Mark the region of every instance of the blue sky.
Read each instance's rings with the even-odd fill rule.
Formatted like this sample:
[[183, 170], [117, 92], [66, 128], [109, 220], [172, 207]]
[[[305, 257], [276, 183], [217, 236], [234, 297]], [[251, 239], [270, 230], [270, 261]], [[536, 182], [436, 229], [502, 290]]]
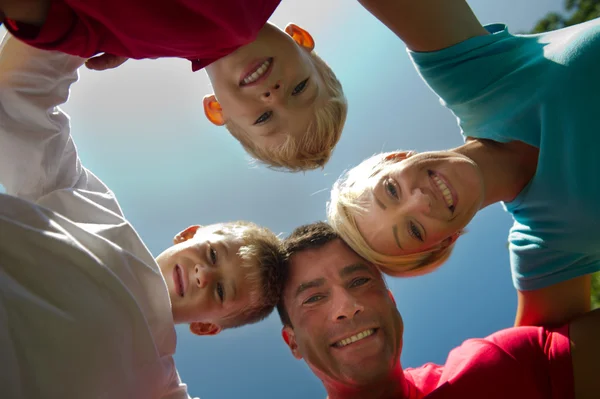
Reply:
[[[239, 145], [225, 130], [211, 126], [204, 118], [200, 100], [211, 88], [204, 72], [192, 73], [186, 60], [160, 60], [129, 62], [115, 70], [100, 73], [82, 70], [80, 82], [73, 87], [71, 101], [63, 108], [71, 115], [73, 135], [85, 165], [103, 179], [116, 193], [127, 216], [155, 256], [170, 245], [173, 235], [189, 225], [247, 218], [285, 236], [298, 225], [325, 218], [325, 205], [331, 186], [341, 172], [376, 152], [397, 149], [434, 150], [460, 145], [462, 141], [454, 119], [418, 77], [407, 56], [404, 45], [355, 2], [344, 0], [285, 0], [270, 20], [281, 27], [292, 21], [308, 29], [316, 39], [316, 49], [333, 68], [344, 85], [350, 106], [346, 129], [330, 163], [321, 171], [298, 174], [277, 173], [252, 164]], [[428, 362], [443, 363], [448, 351], [469, 337], [480, 337], [512, 325], [517, 299], [510, 278], [506, 240], [511, 220], [498, 204], [479, 213], [460, 239], [449, 262], [437, 272], [424, 277], [388, 280], [406, 324], [402, 364], [409, 368]], [[211, 337], [193, 337], [184, 326], [178, 327], [177, 366], [192, 395], [208, 398], [268, 397], [304, 398], [326, 397], [322, 386], [302, 362], [294, 359], [280, 337], [280, 323], [275, 313], [267, 321]], [[562, 9], [562, 0], [507, 0], [500, 2], [473, 0], [469, 2], [482, 23], [506, 22], [512, 32], [526, 32], [548, 11]]]

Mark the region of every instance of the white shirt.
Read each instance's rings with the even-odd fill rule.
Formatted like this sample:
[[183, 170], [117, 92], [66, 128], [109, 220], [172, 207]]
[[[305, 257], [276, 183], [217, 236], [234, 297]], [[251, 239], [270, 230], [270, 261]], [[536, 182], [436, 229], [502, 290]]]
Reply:
[[186, 387], [179, 378], [172, 356], [175, 352], [176, 338], [167, 286], [153, 257], [124, 216], [114, 195], [98, 178], [82, 166], [70, 134], [69, 118], [57, 107], [68, 99], [70, 85], [78, 78], [77, 69], [84, 63], [82, 58], [32, 48], [7, 35], [0, 46], [0, 181], [9, 195], [0, 194], [0, 397], [5, 398], [107, 398], [188, 398]]

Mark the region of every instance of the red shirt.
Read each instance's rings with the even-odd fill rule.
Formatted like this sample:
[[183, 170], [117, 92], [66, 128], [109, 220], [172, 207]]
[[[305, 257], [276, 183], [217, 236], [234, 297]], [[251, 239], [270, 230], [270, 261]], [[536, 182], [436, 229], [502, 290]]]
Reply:
[[500, 331], [484, 339], [471, 339], [466, 341], [459, 347], [451, 351], [444, 366], [427, 364], [419, 368], [404, 370], [407, 386], [407, 399], [425, 398], [430, 399], [570, 399], [574, 399], [574, 383], [568, 331], [568, 326], [555, 330], [550, 330], [539, 327], [512, 328]]
[[18, 38], [33, 46], [44, 49], [55, 50], [87, 58], [103, 52], [136, 59], [164, 57], [177, 57], [191, 60], [194, 72], [231, 53], [241, 46], [252, 42], [279, 4], [279, 0], [52, 0], [51, 6], [44, 26], [40, 30], [7, 21], [7, 29]]

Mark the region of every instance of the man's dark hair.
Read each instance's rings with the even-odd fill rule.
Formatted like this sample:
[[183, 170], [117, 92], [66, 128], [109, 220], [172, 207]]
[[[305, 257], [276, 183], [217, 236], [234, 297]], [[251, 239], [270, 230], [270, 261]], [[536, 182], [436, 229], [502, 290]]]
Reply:
[[[293, 256], [303, 251], [310, 249], [318, 249], [330, 242], [340, 238], [330, 225], [321, 221], [301, 226], [295, 229], [287, 238], [283, 240], [282, 244], [284, 255], [284, 260], [282, 269], [283, 283], [283, 288], [287, 284], [290, 262]], [[282, 288], [282, 294], [277, 305], [277, 310], [283, 325], [292, 326], [288, 313], [285, 307]]]

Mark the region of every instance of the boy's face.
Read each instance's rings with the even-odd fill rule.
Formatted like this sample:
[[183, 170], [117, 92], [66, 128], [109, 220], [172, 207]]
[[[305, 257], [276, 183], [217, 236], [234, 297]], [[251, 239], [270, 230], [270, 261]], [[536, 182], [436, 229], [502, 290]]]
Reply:
[[289, 134], [294, 137], [303, 135], [306, 131], [315, 109], [327, 98], [327, 90], [312, 60], [310, 53], [314, 47], [314, 41], [308, 32], [293, 24], [288, 25], [285, 32], [270, 24], [266, 24], [254, 42], [240, 48], [233, 53], [209, 65], [206, 69], [215, 93], [204, 98], [204, 107], [207, 118], [216, 125], [223, 125], [227, 120], [243, 129], [258, 146], [277, 146], [283, 143]]
[[174, 323], [190, 323], [192, 332], [202, 335], [217, 334], [221, 329], [219, 321], [228, 316], [239, 312], [250, 302], [250, 287], [245, 282], [244, 269], [241, 264], [242, 260], [238, 254], [242, 242], [231, 235], [223, 235], [218, 224], [204, 227], [192, 226], [178, 234], [174, 240], [174, 245], [159, 255], [156, 260], [166, 281], [171, 301]]

